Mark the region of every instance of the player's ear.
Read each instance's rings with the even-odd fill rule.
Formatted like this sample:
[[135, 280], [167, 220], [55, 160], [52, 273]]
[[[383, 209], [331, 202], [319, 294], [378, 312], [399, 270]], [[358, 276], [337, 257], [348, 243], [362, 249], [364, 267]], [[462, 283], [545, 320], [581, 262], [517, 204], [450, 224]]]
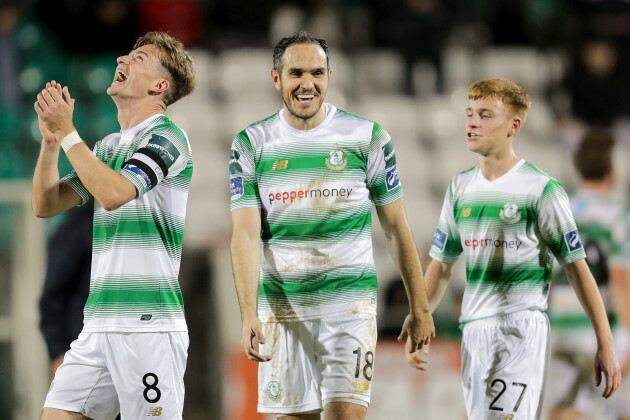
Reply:
[[281, 77], [277, 70], [273, 69], [271, 71], [271, 77], [273, 82], [276, 89], [276, 90], [281, 91], [282, 89]]
[[152, 85], [149, 90], [153, 94], [159, 94], [167, 91], [170, 87], [170, 83], [167, 79], [163, 78], [161, 79], [157, 79]]
[[521, 127], [523, 121], [521, 117], [517, 115], [515, 115], [512, 120], [512, 123], [509, 132], [509, 137], [513, 137], [517, 134]]

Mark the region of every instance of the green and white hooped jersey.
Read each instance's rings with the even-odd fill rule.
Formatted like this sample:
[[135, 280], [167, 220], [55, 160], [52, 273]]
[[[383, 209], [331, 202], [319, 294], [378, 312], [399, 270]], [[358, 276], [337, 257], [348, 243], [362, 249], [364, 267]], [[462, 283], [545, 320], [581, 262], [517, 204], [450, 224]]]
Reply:
[[[134, 127], [109, 135], [94, 145], [93, 154], [110, 167], [131, 181], [139, 196], [114, 211], [107, 211], [95, 201], [91, 279], [89, 296], [84, 311], [84, 332], [144, 332], [187, 331], [182, 296], [178, 282], [188, 190], [193, 168], [191, 149], [186, 134], [162, 114], [152, 116]], [[84, 203], [93, 198], [76, 174], [72, 173], [61, 179], [80, 195]]]
[[[577, 224], [585, 251], [588, 265], [597, 283], [609, 313], [612, 309], [609, 293], [609, 270], [614, 267], [630, 269], [630, 216], [625, 204], [602, 192], [580, 189], [570, 198], [572, 210]], [[591, 328], [591, 324], [580, 303], [573, 289], [569, 284], [564, 273], [560, 272], [554, 279], [555, 284], [551, 291], [550, 300], [550, 320], [553, 328]]]
[[568, 198], [561, 184], [524, 160], [520, 160], [512, 169], [496, 180], [490, 181], [483, 177], [479, 165], [454, 177], [447, 190], [437, 229], [430, 252], [432, 258], [447, 263], [454, 263], [463, 251], [466, 259], [467, 282], [462, 305], [461, 323], [491, 317], [504, 315], [524, 310], [546, 310], [554, 256], [562, 266], [585, 257], [584, 252], [570, 208]]
[[232, 144], [230, 165], [231, 211], [247, 207], [260, 208], [262, 220], [261, 238], [262, 242], [261, 265], [259, 280], [258, 313], [262, 321], [283, 321], [316, 319], [354, 312], [376, 314], [377, 282], [371, 242], [371, 214], [372, 202], [381, 207], [402, 198], [402, 188], [398, 178], [393, 144], [388, 133], [376, 123], [337, 109], [326, 103], [327, 115], [320, 125], [310, 130], [296, 130], [285, 121], [282, 111], [248, 127], [237, 135]]

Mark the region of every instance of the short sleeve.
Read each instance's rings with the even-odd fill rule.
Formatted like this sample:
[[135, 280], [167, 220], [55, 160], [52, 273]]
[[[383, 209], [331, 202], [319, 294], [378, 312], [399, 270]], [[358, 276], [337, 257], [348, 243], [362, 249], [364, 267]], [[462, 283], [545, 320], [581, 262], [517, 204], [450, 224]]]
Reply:
[[262, 207], [262, 203], [259, 195], [257, 179], [255, 169], [255, 151], [245, 129], [237, 135], [232, 144], [229, 164], [231, 207], [232, 211], [241, 208], [251, 207], [256, 208]]
[[402, 197], [402, 186], [397, 172], [396, 159], [393, 141], [390, 136], [378, 123], [374, 122], [373, 127], [372, 136], [369, 149], [367, 173], [367, 186], [374, 202], [378, 206], [383, 206], [396, 201]]
[[436, 260], [446, 263], [455, 263], [462, 252], [461, 240], [455, 220], [454, 213], [454, 204], [453, 183], [451, 182], [446, 192], [436, 231], [430, 250], [429, 255]]
[[572, 214], [569, 199], [564, 189], [560, 183], [554, 179], [550, 179], [546, 185], [542, 193], [537, 206], [538, 222], [538, 226], [543, 240], [561, 265], [565, 265], [586, 257], [585, 253], [574, 218]]
[[186, 135], [180, 128], [172, 124], [163, 124], [155, 127], [145, 133], [138, 149], [125, 163], [119, 173], [131, 181], [138, 192], [139, 197], [157, 186], [163, 179], [175, 177], [186, 168], [191, 158], [191, 153]]
[[61, 183], [62, 182], [66, 184], [70, 187], [80, 196], [81, 200], [81, 206], [85, 204], [90, 201], [93, 197], [92, 195], [83, 184], [74, 170], [73, 170], [61, 179]]
[[[83, 184], [75, 170], [73, 170], [60, 180], [70, 187], [80, 196], [81, 200], [81, 206], [93, 199], [93, 196]], [[93, 155], [95, 155], [99, 160], [104, 161], [104, 148], [103, 141], [101, 140], [97, 142], [92, 150]]]

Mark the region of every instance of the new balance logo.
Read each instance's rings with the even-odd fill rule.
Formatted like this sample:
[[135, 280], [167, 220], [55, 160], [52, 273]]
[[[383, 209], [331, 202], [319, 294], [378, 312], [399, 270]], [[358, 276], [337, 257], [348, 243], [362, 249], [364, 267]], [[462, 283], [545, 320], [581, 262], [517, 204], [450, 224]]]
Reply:
[[273, 165], [271, 169], [273, 171], [277, 170], [281, 170], [286, 169], [288, 164], [288, 160], [281, 160], [277, 161], [274, 161]]
[[152, 407], [154, 408], [150, 408], [147, 413], [147, 416], [161, 416], [162, 414], [162, 407]]

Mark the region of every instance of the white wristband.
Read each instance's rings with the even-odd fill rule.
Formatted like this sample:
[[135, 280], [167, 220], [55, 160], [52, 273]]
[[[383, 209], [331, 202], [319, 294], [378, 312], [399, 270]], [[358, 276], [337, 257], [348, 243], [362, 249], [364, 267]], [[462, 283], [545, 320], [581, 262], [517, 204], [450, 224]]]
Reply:
[[67, 135], [62, 139], [60, 143], [65, 152], [67, 153], [70, 148], [79, 143], [83, 142], [79, 135], [78, 135], [77, 131], [74, 131]]

